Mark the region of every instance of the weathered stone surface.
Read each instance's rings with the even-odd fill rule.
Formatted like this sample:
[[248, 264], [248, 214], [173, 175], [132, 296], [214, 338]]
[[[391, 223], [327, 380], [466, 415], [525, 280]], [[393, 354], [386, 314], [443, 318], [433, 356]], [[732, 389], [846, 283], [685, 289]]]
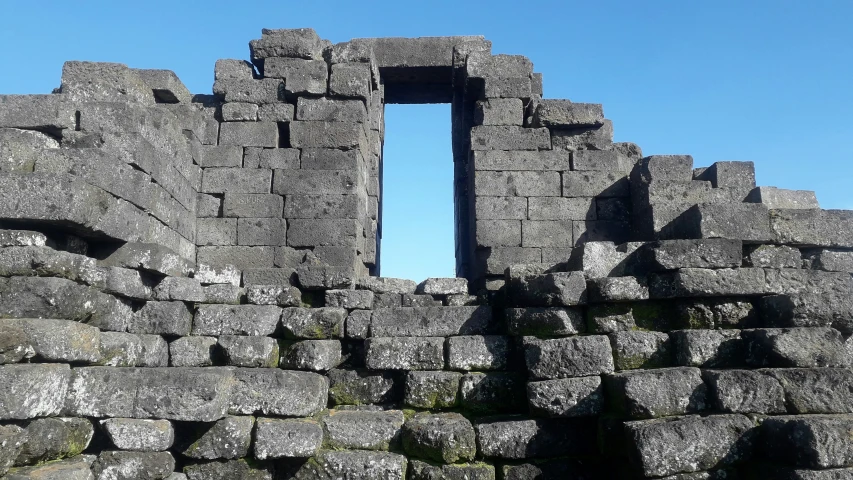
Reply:
[[737, 464], [749, 459], [752, 455], [757, 438], [753, 422], [743, 415], [716, 415], [706, 417], [690, 416], [673, 419], [663, 419], [627, 422], [625, 426], [628, 437], [631, 443], [631, 456], [644, 475], [653, 477], [694, 472]]
[[21, 345], [28, 345], [38, 360], [50, 362], [74, 362], [93, 363], [101, 360], [101, 334], [97, 328], [76, 322], [67, 320], [33, 319], [9, 319], [1, 321], [5, 327], [18, 329], [24, 334]]
[[228, 479], [243, 480], [273, 480], [273, 470], [271, 466], [267, 464], [259, 464], [246, 459], [238, 459], [240, 460], [218, 461], [191, 464], [184, 467], [184, 471], [188, 480], [224, 480]]
[[706, 408], [706, 389], [701, 377], [699, 369], [686, 367], [629, 371], [604, 376], [604, 384], [610, 404], [617, 413], [633, 418], [653, 418], [699, 412]]
[[416, 415], [405, 422], [402, 429], [402, 447], [410, 455], [442, 463], [457, 463], [472, 460], [476, 454], [475, 430], [467, 419], [458, 413], [432, 414], [425, 413]]
[[585, 420], [575, 419], [552, 419], [538, 420], [514, 419], [513, 420], [485, 421], [474, 425], [477, 435], [478, 452], [484, 458], [513, 459], [544, 458], [562, 455], [580, 456], [592, 453], [595, 449], [595, 429], [593, 424]]
[[550, 149], [551, 144], [549, 131], [545, 128], [524, 128], [517, 126], [474, 126], [471, 131], [471, 150], [545, 150]]
[[647, 283], [644, 278], [630, 277], [607, 277], [603, 278], [592, 279], [587, 281], [588, 299], [589, 303], [595, 303], [631, 301], [647, 300], [650, 297]]
[[[805, 249], [802, 253], [803, 258], [808, 268], [819, 270], [838, 272], [846, 272], [853, 273], [853, 252], [833, 249]], [[792, 266], [792, 268], [798, 268], [799, 264]]]
[[545, 340], [541, 340], [533, 338], [525, 338], [525, 358], [529, 375], [535, 379], [550, 379], [576, 377], [613, 372], [614, 367], [610, 344], [606, 336], [584, 336]]
[[[385, 371], [375, 372], [362, 369], [356, 370], [333, 369], [327, 373], [330, 381], [329, 398], [334, 405], [352, 405], [383, 404], [392, 403], [400, 398], [402, 389], [396, 374]], [[410, 376], [416, 372], [409, 372]]]
[[203, 285], [218, 284], [229, 284], [240, 287], [241, 272], [231, 265], [225, 265], [216, 267], [202, 263], [200, 263], [193, 277]]
[[510, 337], [490, 335], [492, 336], [464, 336], [448, 337], [447, 342], [447, 365], [449, 369], [467, 371], [505, 370], [508, 364], [511, 351]]
[[551, 336], [572, 335], [584, 332], [584, 321], [581, 309], [571, 308], [516, 308], [506, 309], [507, 329], [510, 334], [519, 336], [530, 335]]
[[517, 412], [524, 410], [525, 404], [525, 384], [523, 376], [516, 372], [493, 372], [481, 373], [477, 372], [464, 375], [460, 381], [459, 395], [462, 408], [473, 413], [482, 414]]
[[301, 302], [301, 293], [297, 287], [281, 285], [249, 285], [246, 289], [246, 297], [248, 302], [252, 304], [259, 305], [299, 306]]
[[[16, 459], [12, 457], [16, 465], [28, 465], [73, 457], [83, 452], [89, 445], [94, 433], [93, 425], [88, 419], [78, 418], [42, 418], [30, 422], [26, 427], [26, 442], [22, 447]], [[15, 448], [13, 439], [8, 448]], [[2, 462], [0, 462], [0, 469], [2, 469]]]
[[122, 450], [141, 451], [163, 451], [169, 449], [174, 441], [174, 428], [168, 420], [153, 420], [122, 418], [111, 418], [99, 421], [101, 426], [115, 447]]
[[13, 425], [4, 425], [0, 427], [0, 446], [4, 447], [0, 453], [0, 475], [5, 474], [14, 463], [19, 454], [29, 440], [27, 434], [23, 428]]
[[314, 457], [314, 461], [306, 463], [296, 472], [293, 478], [299, 480], [337, 479], [341, 478], [352, 479], [361, 479], [404, 480], [407, 464], [406, 456], [388, 452], [355, 451], [324, 451]]
[[415, 293], [429, 295], [441, 295], [464, 294], [468, 294], [468, 280], [464, 278], [429, 278], [418, 284]]
[[439, 370], [445, 367], [444, 352], [444, 337], [424, 337], [376, 337], [370, 338], [365, 342], [366, 356], [366, 367], [375, 370]]
[[848, 440], [853, 432], [853, 416], [847, 415], [807, 415], [805, 416], [785, 416], [771, 417], [762, 422], [761, 429], [762, 441], [761, 445], [763, 453], [770, 459], [780, 463], [815, 469], [823, 469], [853, 466], [853, 444]]
[[170, 452], [140, 452], [106, 451], [100, 454], [92, 466], [92, 471], [97, 478], [123, 480], [159, 480], [164, 479], [174, 471], [175, 465], [175, 460]]
[[555, 100], [550, 99], [543, 100], [538, 104], [533, 116], [532, 126], [537, 127], [555, 127], [598, 126], [603, 124], [604, 120], [602, 105], [598, 104], [573, 103], [567, 100]]
[[853, 372], [845, 368], [796, 368], [794, 369], [769, 369], [760, 371], [777, 379], [785, 392], [785, 399], [789, 414], [810, 414], [853, 413], [853, 401], [847, 393], [853, 389]]
[[347, 311], [342, 308], [325, 307], [321, 308], [284, 308], [281, 317], [281, 324], [285, 338], [308, 339], [317, 339], [340, 338], [344, 336], [344, 322], [347, 316]]
[[80, 455], [70, 459], [53, 462], [38, 466], [14, 468], [10, 469], [4, 480], [96, 480], [90, 468], [96, 457], [89, 455]]
[[206, 297], [204, 289], [198, 281], [192, 278], [172, 277], [166, 277], [161, 280], [154, 289], [153, 294], [155, 300], [166, 301], [205, 302]]
[[672, 273], [655, 274], [650, 277], [649, 284], [650, 298], [703, 297], [745, 295], [759, 295], [772, 293], [765, 282], [764, 269], [756, 268], [724, 269], [708, 269], [684, 268]]
[[427, 307], [378, 309], [373, 311], [370, 330], [371, 336], [387, 337], [392, 336], [440, 336], [488, 334], [495, 328], [490, 307], [482, 307]]
[[686, 328], [746, 328], [754, 325], [758, 316], [756, 309], [750, 301], [734, 299], [724, 299], [706, 299], [699, 301], [689, 301], [677, 304], [677, 310], [678, 324]]
[[282, 317], [282, 309], [276, 306], [264, 305], [199, 305], [196, 311], [192, 328], [192, 335], [270, 335], [275, 332]]
[[749, 192], [744, 201], [755, 203], [761, 203], [771, 209], [819, 209], [820, 207], [814, 191], [781, 189], [774, 187], [756, 187]]
[[313, 456], [323, 444], [323, 429], [317, 422], [306, 419], [284, 419], [260, 418], [257, 422], [257, 428], [255, 436], [254, 452], [255, 458], [262, 460], [270, 458], [305, 458]]
[[648, 244], [641, 249], [639, 253], [642, 258], [643, 266], [649, 271], [673, 270], [681, 268], [736, 268], [741, 266], [742, 260], [742, 241], [723, 238], [708, 238], [699, 240], [665, 240]]
[[341, 343], [337, 340], [305, 340], [284, 344], [281, 349], [280, 368], [290, 369], [318, 371], [326, 371], [336, 367], [341, 363]]
[[195, 269], [195, 264], [183, 258], [170, 249], [160, 245], [149, 243], [141, 243], [127, 242], [98, 263], [104, 266], [113, 266], [150, 271], [164, 275], [181, 277], [190, 275]]
[[741, 338], [741, 332], [737, 330], [700, 330], [680, 330], [671, 332], [674, 354], [675, 365], [698, 367], [736, 367], [745, 365], [746, 346]]
[[408, 471], [411, 480], [429, 480], [437, 478], [451, 480], [495, 480], [496, 476], [495, 469], [492, 465], [484, 463], [476, 463], [445, 465], [435, 465], [412, 458], [409, 462]]
[[329, 307], [338, 307], [350, 309], [368, 309], [372, 308], [375, 293], [365, 290], [328, 290], [325, 294], [325, 304]]
[[172, 302], [165, 302], [149, 301], [141, 309], [133, 313], [127, 330], [132, 333], [178, 335], [189, 335], [192, 328], [193, 315], [186, 303], [178, 301]]
[[604, 394], [600, 376], [583, 377], [538, 381], [527, 383], [527, 395], [531, 413], [538, 416], [557, 417], [579, 417], [599, 415], [602, 411], [604, 406]]
[[397, 447], [399, 443], [401, 430], [404, 420], [403, 412], [398, 410], [378, 411], [338, 410], [331, 410], [328, 414], [322, 417], [322, 425], [327, 447], [335, 449], [387, 450], [392, 446]]
[[411, 293], [415, 293], [417, 287], [417, 283], [411, 280], [385, 277], [366, 277], [358, 279], [357, 288], [372, 291], [377, 294], [388, 293], [396, 293], [400, 294]]
[[628, 330], [612, 332], [609, 336], [614, 358], [614, 366], [616, 370], [627, 370], [641, 368], [655, 368], [671, 366], [671, 351], [670, 338], [666, 333]]
[[709, 405], [716, 410], [728, 413], [748, 413], [771, 414], [786, 413], [785, 398], [783, 389], [779, 382], [771, 376], [759, 371], [745, 370], [703, 370], [702, 375], [708, 388], [708, 395]]
[[836, 329], [821, 327], [815, 328], [763, 329], [744, 330], [742, 334], [747, 350], [746, 360], [748, 365], [755, 367], [837, 367], [848, 366], [844, 346], [844, 339]]
[[68, 387], [70, 374], [70, 369], [68, 365], [58, 364], [23, 364], [21, 365], [0, 365], [0, 419], [11, 420], [22, 420], [32, 418], [57, 415], [62, 407]]
[[411, 371], [406, 373], [405, 386], [403, 398], [406, 405], [417, 408], [430, 409], [439, 409], [455, 407], [459, 400], [459, 391], [462, 374], [457, 372], [435, 371]]
[[227, 365], [242, 367], [273, 368], [277, 367], [279, 363], [279, 345], [276, 339], [268, 337], [221, 335], [218, 339], [218, 348]]
[[802, 264], [801, 254], [800, 250], [792, 247], [784, 246], [762, 245], [750, 246], [745, 253], [744, 260], [744, 265], [750, 267], [777, 268], [775, 269], [788, 268], [800, 268]]
[[94, 417], [155, 418], [186, 421], [213, 421], [225, 416], [231, 396], [234, 379], [231, 370], [220, 368], [136, 368], [86, 367], [73, 369], [64, 410], [68, 415]]
[[247, 456], [252, 439], [252, 433], [255, 422], [254, 416], [227, 416], [210, 425], [199, 425], [187, 439], [187, 445], [181, 447], [181, 454], [190, 458], [199, 459], [235, 459]]
[[514, 304], [521, 306], [571, 306], [586, 303], [586, 282], [582, 273], [578, 272], [568, 272], [566, 273], [553, 273], [541, 275], [533, 275], [514, 277], [510, 277], [508, 283], [509, 294]]
[[217, 338], [208, 336], [190, 336], [177, 339], [169, 343], [169, 355], [171, 365], [175, 367], [198, 367], [211, 366], [214, 362], [215, 348], [217, 344]]
[[[746, 242], [754, 243], [761, 242], [772, 242], [777, 239], [778, 233], [771, 229], [769, 212], [766, 206], [760, 204], [742, 203], [713, 204], [705, 203], [691, 207], [676, 220], [674, 228], [667, 234], [668, 238], [720, 238], [741, 239]], [[783, 243], [795, 243], [783, 240]]]
[[327, 401], [329, 380], [317, 373], [286, 371], [271, 369], [233, 368], [235, 383], [228, 413], [241, 415], [252, 414], [287, 416], [311, 416], [325, 408]]

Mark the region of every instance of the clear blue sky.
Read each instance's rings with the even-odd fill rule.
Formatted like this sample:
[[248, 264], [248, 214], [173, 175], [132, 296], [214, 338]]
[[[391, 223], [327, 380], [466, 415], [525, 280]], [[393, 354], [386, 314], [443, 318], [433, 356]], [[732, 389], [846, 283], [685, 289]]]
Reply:
[[[26, 2], [0, 0], [3, 12], [0, 29], [0, 93], [45, 93], [59, 85], [62, 62], [69, 59], [123, 62], [137, 68], [173, 69], [194, 93], [210, 93], [216, 58], [249, 58], [247, 41], [259, 37], [261, 28], [314, 27], [322, 37], [338, 42], [357, 37], [400, 36], [482, 35], [493, 41], [493, 53], [525, 54], [544, 75], [545, 97], [604, 104], [605, 115], [614, 121], [616, 141], [636, 141], [646, 154], [691, 153], [698, 167], [720, 160], [753, 160], [756, 164], [758, 184], [816, 191], [823, 208], [853, 208], [853, 12], [853, 3], [845, 0], [659, 1], [554, 1], [544, 2], [494, 1], [358, 1], [266, 1]], [[452, 204], [449, 107], [443, 106], [392, 106], [387, 110], [385, 235], [383, 249], [383, 275], [414, 278], [453, 275]]]

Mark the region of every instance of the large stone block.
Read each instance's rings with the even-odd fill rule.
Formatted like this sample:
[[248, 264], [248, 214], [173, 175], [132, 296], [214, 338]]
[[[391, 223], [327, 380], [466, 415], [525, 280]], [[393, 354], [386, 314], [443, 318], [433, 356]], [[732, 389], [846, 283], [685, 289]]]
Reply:
[[367, 339], [365, 343], [366, 355], [366, 366], [373, 370], [441, 370], [445, 367], [444, 352], [444, 337], [423, 337], [376, 337]]
[[288, 246], [295, 247], [340, 246], [354, 247], [358, 245], [358, 241], [362, 234], [363, 228], [359, 221], [354, 219], [294, 219], [288, 221], [288, 231], [287, 236]]
[[462, 374], [457, 372], [435, 371], [411, 371], [406, 373], [404, 396], [404, 403], [412, 407], [426, 409], [441, 409], [454, 407], [458, 404], [459, 388]]
[[720, 368], [733, 367], [745, 366], [746, 348], [745, 342], [741, 339], [741, 330], [729, 330], [721, 329], [717, 330], [691, 329], [689, 330], [678, 330], [670, 333], [672, 340], [675, 365], [683, 366]]
[[322, 425], [327, 446], [334, 449], [386, 450], [399, 447], [401, 428], [404, 422], [403, 412], [399, 410], [375, 411], [343, 410], [331, 410], [322, 417]]
[[387, 452], [377, 452], [353, 450], [354, 451], [324, 451], [314, 457], [314, 461], [303, 464], [295, 474], [293, 478], [297, 480], [344, 479], [364, 479], [405, 480], [407, 461], [405, 456], [399, 454]]
[[223, 216], [228, 217], [254, 217], [259, 218], [268, 217], [273, 218], [282, 216], [284, 204], [284, 197], [277, 195], [263, 194], [229, 193], [224, 196], [223, 211]]
[[276, 368], [279, 363], [279, 346], [276, 339], [267, 337], [220, 335], [217, 345], [226, 364], [231, 366], [265, 368]]
[[293, 58], [272, 57], [265, 60], [263, 69], [265, 77], [284, 79], [283, 90], [288, 96], [304, 94], [323, 95], [327, 92], [328, 66], [323, 60], [312, 60]]
[[249, 45], [253, 61], [274, 57], [282, 57], [312, 59], [322, 59], [323, 42], [313, 28], [299, 28], [297, 29], [262, 29], [262, 39], [251, 40]]
[[122, 64], [103, 62], [68, 61], [63, 64], [62, 73], [62, 83], [60, 89], [66, 99], [76, 102], [88, 101], [101, 102], [126, 102], [144, 105], [152, 105], [156, 102], [152, 90], [135, 71]]
[[558, 172], [544, 171], [477, 171], [474, 176], [474, 191], [477, 196], [522, 197], [559, 197], [561, 193], [561, 180]]
[[92, 473], [98, 478], [134, 479], [155, 480], [164, 479], [174, 471], [175, 460], [170, 452], [137, 452], [115, 451], [102, 451], [92, 466]]
[[701, 377], [700, 369], [685, 367], [629, 371], [604, 376], [604, 383], [609, 402], [615, 411], [622, 415], [632, 418], [654, 418], [700, 412], [706, 408], [706, 389]]
[[402, 444], [405, 451], [410, 455], [442, 463], [457, 463], [472, 460], [476, 454], [475, 432], [470, 422], [464, 417], [457, 413], [433, 414], [418, 414], [406, 421], [402, 429]]
[[543, 340], [532, 338], [525, 338], [525, 356], [528, 372], [533, 379], [550, 379], [576, 377], [601, 374], [613, 372], [614, 368], [610, 344], [606, 336], [583, 336]]
[[757, 438], [757, 430], [751, 420], [742, 415], [716, 415], [706, 417], [690, 416], [671, 419], [662, 419], [627, 422], [625, 426], [631, 448], [631, 455], [642, 473], [648, 477], [657, 477], [682, 473], [690, 473], [738, 464], [751, 459]]
[[156, 301], [148, 301], [140, 309], [133, 313], [128, 326], [128, 331], [132, 333], [175, 335], [189, 335], [192, 328], [193, 315], [186, 303], [179, 301], [166, 302]]
[[447, 338], [447, 367], [452, 370], [473, 371], [506, 370], [509, 363], [512, 350], [511, 337], [492, 335], [486, 336], [455, 336]]
[[520, 336], [530, 335], [547, 336], [558, 336], [579, 334], [584, 331], [584, 318], [581, 310], [574, 308], [514, 308], [505, 310], [508, 334]]
[[297, 339], [317, 339], [340, 338], [344, 336], [344, 322], [347, 316], [347, 311], [342, 308], [329, 307], [317, 308], [287, 308], [282, 311], [281, 320], [282, 329], [285, 337]]
[[384, 404], [395, 402], [402, 396], [402, 386], [397, 375], [392, 372], [374, 372], [362, 369], [356, 370], [333, 369], [327, 373], [330, 381], [329, 394], [330, 402], [336, 405], [351, 405]]
[[340, 341], [336, 340], [302, 340], [304, 341], [290, 342], [283, 344], [281, 351], [280, 367], [288, 369], [319, 371], [327, 371], [338, 366], [342, 360], [342, 349]]
[[638, 253], [643, 268], [649, 271], [674, 270], [681, 268], [736, 268], [741, 266], [743, 258], [742, 241], [718, 238], [713, 239], [691, 240], [666, 240], [650, 243], [641, 248]]
[[408, 472], [411, 480], [428, 480], [436, 478], [476, 480], [496, 480], [495, 468], [491, 465], [486, 463], [477, 463], [442, 465], [435, 465], [419, 460], [413, 459], [409, 461]]
[[202, 192], [207, 193], [242, 193], [267, 194], [270, 192], [272, 177], [272, 170], [268, 169], [219, 168], [208, 168], [204, 170], [202, 181]]
[[628, 197], [630, 193], [629, 186], [628, 177], [620, 172], [598, 172], [564, 171], [562, 174], [562, 196], [567, 197], [597, 197], [601, 198], [624, 197]]
[[23, 173], [33, 172], [38, 158], [44, 149], [59, 148], [59, 143], [54, 139], [43, 133], [34, 131], [9, 128], [0, 128], [0, 171], [6, 172]]
[[[249, 147], [258, 147], [275, 148], [279, 147], [279, 131], [276, 122], [227, 122], [220, 125], [219, 141], [219, 145], [231, 145]], [[252, 192], [255, 193], [269, 193], [267, 192]]]
[[756, 187], [749, 192], [744, 201], [755, 203], [760, 203], [771, 209], [790, 209], [794, 210], [811, 209], [819, 209], [820, 207], [814, 191], [781, 189], [774, 187]]
[[650, 298], [702, 297], [762, 295], [772, 292], [765, 283], [765, 274], [763, 269], [757, 268], [723, 269], [708, 269], [684, 268], [672, 273], [655, 274], [650, 277], [649, 286]]
[[579, 417], [599, 415], [603, 411], [604, 405], [604, 392], [599, 375], [598, 376], [581, 377], [539, 381], [527, 383], [527, 395], [531, 413], [537, 416], [558, 417]]
[[459, 392], [461, 408], [474, 414], [516, 413], [525, 410], [525, 384], [523, 375], [516, 372], [493, 372], [481, 373], [477, 372], [464, 375], [461, 379]]
[[[216, 461], [190, 464], [185, 466], [183, 470], [188, 480], [223, 480], [228, 479], [251, 480], [273, 480], [273, 471], [272, 466], [266, 463], [261, 463], [253, 462], [248, 459], [238, 459], [240, 460]], [[177, 480], [184, 480], [179, 476]]]
[[628, 370], [640, 368], [648, 368], [667, 367], [672, 365], [670, 339], [667, 333], [630, 330], [612, 332], [609, 336], [614, 356], [614, 365], [617, 370]]
[[565, 273], [552, 273], [541, 275], [526, 275], [515, 277], [510, 276], [508, 284], [508, 291], [511, 301], [517, 306], [572, 306], [586, 303], [586, 282], [581, 272], [569, 272]]
[[802, 367], [806, 368], [823, 367], [839, 367], [848, 366], [843, 337], [836, 329], [823, 327], [812, 328], [768, 329], [743, 330], [742, 335], [748, 353], [746, 357], [747, 364], [752, 367]]
[[195, 459], [234, 459], [247, 456], [252, 440], [252, 434], [255, 424], [255, 419], [251, 416], [227, 416], [211, 424], [205, 424], [187, 425], [183, 432], [182, 445], [179, 445], [179, 450], [182, 455]]
[[[343, 122], [309, 121], [295, 121], [290, 123], [290, 145], [295, 148], [331, 148], [348, 150], [358, 148], [367, 144], [363, 123]], [[361, 151], [367, 151], [363, 147]]]
[[75, 115], [75, 110], [72, 103], [65, 96], [50, 94], [42, 95], [0, 95], [0, 127], [5, 128], [9, 127], [25, 129], [32, 129], [60, 131], [64, 129], [72, 129], [76, 126]]
[[12, 468], [4, 478], [10, 480], [30, 480], [34, 479], [57, 480], [92, 480], [96, 478], [91, 471], [91, 465], [97, 458], [91, 455], [79, 455], [70, 459], [52, 462], [37, 466]]
[[319, 423], [306, 419], [284, 419], [262, 418], [257, 420], [257, 428], [255, 436], [254, 453], [256, 458], [262, 460], [270, 458], [305, 458], [313, 456], [323, 444], [323, 431]]
[[573, 456], [584, 456], [596, 452], [595, 441], [596, 435], [594, 423], [580, 419], [552, 419], [538, 420], [515, 419], [511, 420], [485, 421], [474, 425], [477, 434], [478, 452], [482, 457], [515, 460], [521, 459], [550, 457], [566, 455]]
[[209, 335], [213, 336], [226, 335], [271, 335], [276, 331], [282, 314], [282, 309], [276, 306], [268, 305], [214, 305], [199, 305], [196, 311], [192, 331], [192, 335]]
[[163, 451], [169, 449], [174, 441], [174, 428], [168, 420], [157, 420], [122, 418], [111, 418], [99, 421], [101, 426], [115, 447], [122, 450], [143, 451]]
[[475, 171], [565, 171], [570, 170], [570, 161], [571, 155], [565, 152], [561, 152], [545, 150], [536, 151], [526, 150], [476, 150], [471, 155]]
[[235, 383], [228, 413], [238, 415], [257, 414], [281, 416], [311, 416], [325, 408], [328, 396], [328, 379], [319, 374], [308, 372], [283, 371], [277, 369], [233, 368]]
[[785, 396], [782, 386], [777, 380], [765, 372], [749, 370], [703, 370], [702, 374], [708, 389], [708, 396], [709, 404], [713, 409], [727, 413], [736, 413], [775, 414], [786, 413]]
[[527, 248], [535, 247], [554, 248], [572, 248], [576, 243], [574, 236], [574, 222], [570, 220], [526, 220], [521, 222], [521, 246]]
[[849, 440], [853, 432], [853, 416], [847, 415], [819, 416], [815, 414], [805, 416], [780, 416], [767, 418], [761, 425], [761, 445], [764, 455], [773, 461], [785, 464], [814, 469], [824, 469], [853, 466], [853, 445]]
[[604, 117], [602, 105], [598, 104], [573, 103], [568, 100], [557, 100], [550, 99], [546, 100], [541, 100], [536, 106], [532, 119], [532, 125], [535, 127], [567, 127], [590, 126], [601, 126], [604, 122]]
[[418, 336], [424, 337], [435, 336], [470, 335], [481, 335], [495, 332], [496, 326], [489, 306], [474, 307], [434, 307], [382, 308], [374, 310], [371, 321], [370, 335], [375, 337]]
[[6, 327], [12, 327], [20, 329], [24, 334], [24, 342], [29, 345], [38, 360], [50, 362], [70, 362], [93, 363], [101, 361], [101, 337], [100, 332], [97, 328], [69, 320], [35, 319], [8, 319], [2, 321]]
[[474, 126], [471, 131], [471, 148], [476, 151], [481, 150], [549, 150], [551, 146], [549, 131], [545, 128], [526, 128], [515, 126]]
[[[759, 204], [739, 203], [715, 204], [706, 203], [692, 206], [676, 219], [671, 229], [665, 234], [666, 238], [686, 238], [690, 239], [715, 238], [741, 239], [745, 242], [754, 243], [767, 243], [777, 241], [778, 233], [771, 229], [769, 211], [766, 206]], [[782, 243], [795, 243], [781, 238]]]
[[350, 98], [361, 98], [369, 101], [371, 96], [371, 92], [373, 85], [373, 70], [369, 64], [361, 63], [338, 63], [331, 66], [331, 74], [329, 78], [329, 90], [332, 95]]
[[[358, 172], [354, 170], [288, 170], [276, 169], [271, 192], [282, 195], [312, 195], [316, 194], [333, 195], [358, 194], [362, 184]], [[362, 201], [366, 201], [362, 196]]]

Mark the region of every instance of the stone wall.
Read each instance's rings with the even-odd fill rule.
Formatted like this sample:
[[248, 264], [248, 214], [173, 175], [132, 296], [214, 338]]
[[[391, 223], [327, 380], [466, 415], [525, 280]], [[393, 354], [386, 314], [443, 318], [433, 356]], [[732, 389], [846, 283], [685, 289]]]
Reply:
[[[820, 209], [813, 193], [757, 187], [751, 162], [721, 162], [695, 169], [690, 155], [644, 156], [635, 144], [612, 142], [612, 125], [599, 105], [542, 99], [542, 80], [524, 56], [492, 55], [489, 42], [479, 37], [362, 39], [331, 46], [312, 30], [267, 30], [250, 44], [251, 61], [219, 60], [212, 95], [191, 95], [171, 72], [100, 63], [68, 62], [55, 94], [0, 97], [0, 479], [289, 479], [506, 480], [596, 478], [743, 479], [853, 479], [853, 212]], [[458, 278], [414, 281], [380, 277], [383, 104], [452, 103]]]

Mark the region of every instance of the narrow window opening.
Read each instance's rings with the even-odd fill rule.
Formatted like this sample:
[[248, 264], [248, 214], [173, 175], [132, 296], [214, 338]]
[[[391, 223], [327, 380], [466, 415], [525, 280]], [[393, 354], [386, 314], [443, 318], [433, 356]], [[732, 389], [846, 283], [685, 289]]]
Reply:
[[420, 281], [430, 277], [455, 277], [454, 224], [455, 220], [453, 195], [454, 171], [451, 141], [451, 117], [449, 104], [427, 104], [423, 105], [385, 105], [385, 138], [383, 158], [381, 276], [404, 278]]

